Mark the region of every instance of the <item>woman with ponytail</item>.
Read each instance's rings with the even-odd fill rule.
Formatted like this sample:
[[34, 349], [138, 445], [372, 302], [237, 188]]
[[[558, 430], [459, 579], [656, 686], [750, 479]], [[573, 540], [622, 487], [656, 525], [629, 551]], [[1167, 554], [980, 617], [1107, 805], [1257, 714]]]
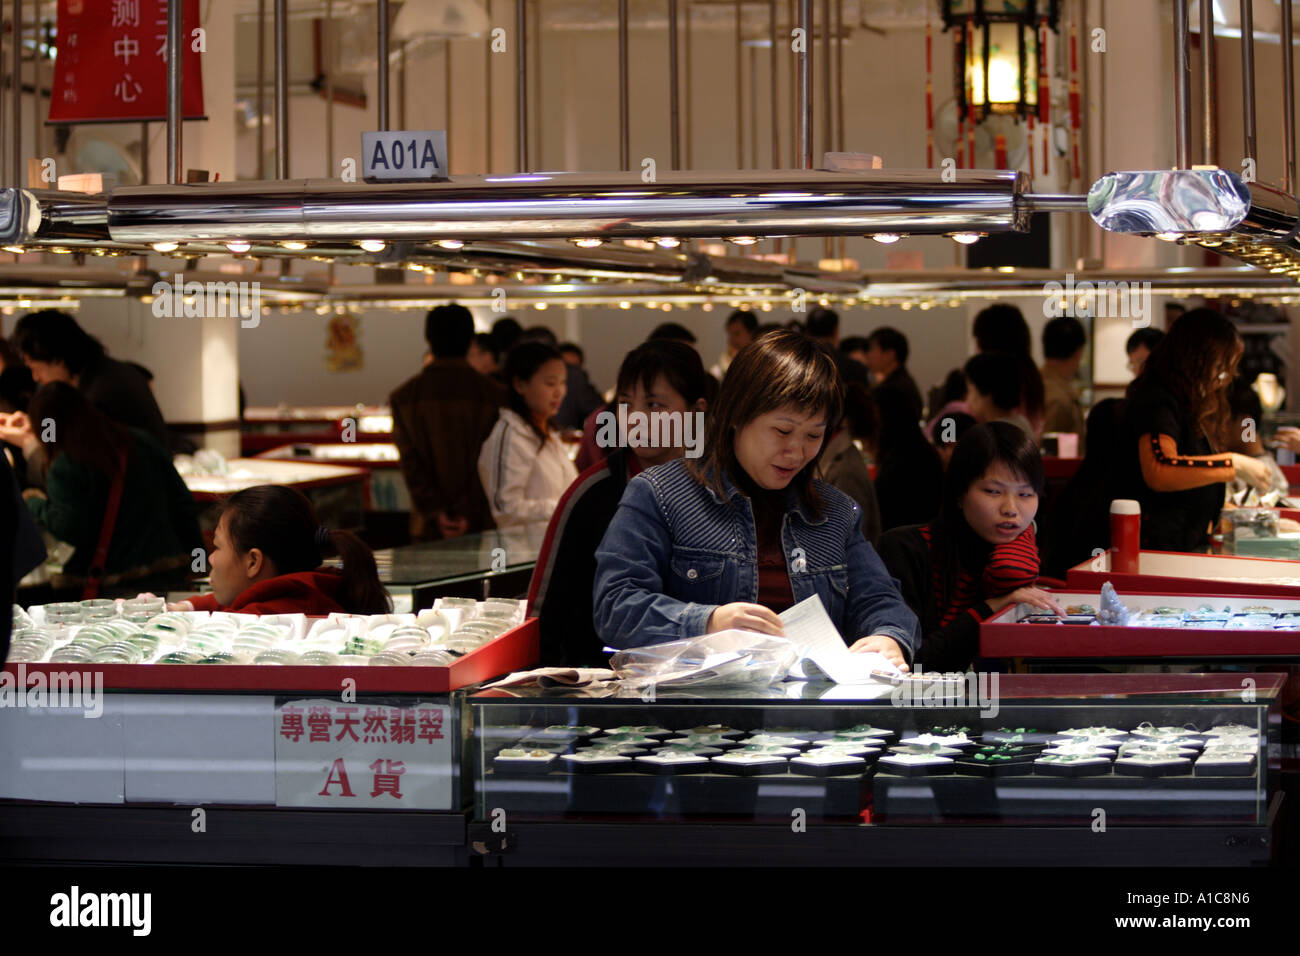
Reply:
[[[380, 614], [391, 611], [391, 602], [379, 579], [372, 550], [351, 532], [326, 529], [320, 522], [312, 505], [301, 492], [284, 486], [262, 485], [243, 490], [228, 498], [216, 528], [210, 560], [212, 592], [171, 606], [179, 610], [219, 610], [261, 614], [294, 613], [323, 616], [331, 613]], [[342, 559], [342, 570], [320, 566], [324, 558], [335, 554]]]

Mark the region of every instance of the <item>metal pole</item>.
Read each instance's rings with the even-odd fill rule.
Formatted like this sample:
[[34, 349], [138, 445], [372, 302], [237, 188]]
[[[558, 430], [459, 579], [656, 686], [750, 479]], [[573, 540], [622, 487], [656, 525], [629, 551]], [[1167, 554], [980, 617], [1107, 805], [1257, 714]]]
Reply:
[[[183, 4], [178, 0], [169, 0], [167, 7], [168, 30], [167, 39], [167, 125], [168, 183], [173, 185], [181, 182], [182, 168], [183, 80], [182, 41], [183, 29]], [[16, 11], [21, 7], [20, 0], [15, 0]]]
[[835, 127], [836, 148], [840, 151], [845, 150], [844, 121], [843, 57], [844, 26], [842, 0], [835, 0], [835, 45], [836, 81], [836, 111], [837, 115]]
[[543, 77], [543, 62], [542, 29], [540, 20], [538, 0], [529, 0], [528, 6], [531, 19], [530, 29], [533, 45], [531, 60], [532, 86], [530, 101], [535, 104], [530, 135], [531, 154], [530, 165], [545, 168], [543, 160], [544, 135], [543, 118], [545, 99], [542, 83]]
[[274, 89], [276, 127], [275, 138], [276, 164], [276, 179], [285, 180], [289, 178], [289, 149], [288, 84], [287, 73], [288, 65], [287, 42], [287, 0], [275, 0], [274, 15], [274, 34], [275, 56]]
[[13, 39], [12, 48], [13, 58], [11, 72], [11, 115], [10, 120], [12, 141], [11, 146], [11, 186], [20, 187], [26, 185], [21, 169], [22, 152], [21, 147], [21, 47], [22, 19], [21, 0], [13, 0]]
[[1284, 188], [1287, 193], [1293, 193], [1296, 185], [1295, 130], [1294, 62], [1292, 15], [1292, 6], [1290, 0], [1285, 0], [1281, 4], [1281, 22], [1284, 104]]
[[[620, 129], [620, 169], [626, 171], [630, 169], [628, 75], [628, 0], [619, 0], [619, 107]], [[518, 4], [524, 0], [516, 0]]]
[[388, 18], [388, 0], [377, 0], [377, 58], [378, 80], [377, 89], [378, 111], [378, 130], [383, 131], [389, 130], [389, 55]]
[[517, 127], [516, 162], [520, 172], [528, 171], [527, 69], [527, 13], [526, 0], [516, 0], [516, 31], [517, 67], [516, 90], [516, 123]]
[[453, 100], [451, 91], [452, 79], [452, 50], [450, 37], [444, 41], [444, 119], [447, 141], [447, 173], [450, 174], [451, 160], [453, 112]]
[[39, 157], [43, 156], [42, 141], [41, 104], [41, 70], [42, 60], [41, 53], [40, 2], [36, 0], [33, 24], [34, 47], [33, 64], [33, 108], [32, 112], [33, 128], [32, 155]]
[[679, 117], [678, 58], [678, 0], [669, 0], [668, 13], [670, 92], [670, 117], [671, 129], [670, 133], [672, 164], [672, 169], [677, 170], [681, 168], [680, 129]]
[[777, 46], [777, 0], [769, 0], [769, 13], [770, 53], [769, 57], [770, 75], [770, 85], [772, 168], [777, 169], [781, 167], [780, 154], [779, 115], [778, 102], [779, 92]]
[[256, 137], [257, 161], [257, 178], [262, 181], [265, 177], [264, 153], [265, 83], [264, 42], [265, 12], [265, 0], [258, 0], [257, 29], [257, 78], [256, 111], [257, 122]]
[[1240, 0], [1240, 8], [1242, 57], [1243, 117], [1244, 145], [1244, 157], [1257, 160], [1257, 139], [1255, 93], [1255, 74], [1253, 32], [1253, 0]]
[[398, 54], [399, 71], [398, 84], [398, 130], [407, 130], [407, 53], [408, 41], [404, 41], [399, 45]]
[[735, 102], [734, 110], [736, 126], [737, 169], [744, 169], [744, 150], [743, 146], [744, 134], [743, 108], [742, 27], [742, 0], [734, 0], [734, 29], [735, 37], [734, 78]]
[[[493, 172], [493, 130], [492, 85], [493, 61], [492, 40], [484, 44], [485, 56], [485, 77], [484, 84], [485, 102], [484, 106], [485, 126], [485, 172], [489, 173]], [[492, 17], [491, 0], [487, 0], [486, 7], [489, 25]]]
[[833, 123], [831, 89], [831, 47], [830, 0], [821, 0], [821, 18], [823, 33], [821, 75], [822, 73], [822, 100], [823, 128], [822, 132], [823, 154], [833, 149]]
[[326, 156], [326, 178], [333, 177], [334, 123], [334, 79], [333, 68], [334, 62], [332, 8], [332, 0], [327, 0], [325, 21], [323, 25], [323, 45], [325, 52], [325, 89], [326, 99], [325, 122]]
[[749, 93], [749, 113], [750, 167], [754, 169], [759, 168], [758, 150], [758, 92], [757, 69], [757, 49], [751, 46], [748, 51]]
[[692, 0], [687, 0], [685, 9], [684, 38], [684, 62], [683, 66], [685, 94], [684, 101], [684, 109], [685, 115], [683, 132], [685, 155], [685, 162], [688, 169], [693, 168], [692, 131], [692, 107], [691, 38]]
[[1203, 164], [1216, 166], [1217, 144], [1217, 126], [1215, 112], [1215, 59], [1213, 15], [1214, 5], [1208, 0], [1202, 0], [1200, 7], [1201, 59], [1203, 123]]
[[803, 52], [799, 55], [798, 100], [798, 168], [813, 169], [813, 114], [814, 104], [813, 99], [812, 0], [798, 0], [799, 14], [799, 24], [804, 41]]
[[1175, 101], [1176, 151], [1175, 167], [1184, 169], [1190, 167], [1190, 141], [1191, 109], [1190, 98], [1188, 0], [1173, 0], [1174, 22]]

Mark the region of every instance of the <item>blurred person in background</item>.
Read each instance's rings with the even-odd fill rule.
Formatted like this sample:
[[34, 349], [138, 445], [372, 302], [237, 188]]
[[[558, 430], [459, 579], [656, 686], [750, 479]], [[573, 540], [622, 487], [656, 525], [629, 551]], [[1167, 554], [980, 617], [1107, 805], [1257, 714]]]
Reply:
[[550, 519], [562, 494], [578, 475], [553, 421], [565, 398], [567, 365], [554, 346], [538, 340], [522, 340], [507, 354], [503, 368], [510, 385], [507, 402], [480, 451], [476, 465], [497, 528]]
[[933, 441], [937, 441], [936, 429], [938, 422], [952, 415], [958, 414], [969, 415], [970, 411], [965, 399], [969, 388], [964, 372], [960, 369], [954, 369], [948, 373], [942, 385], [930, 389], [930, 408], [939, 408], [932, 416], [924, 430], [927, 437]]
[[1045, 418], [1045, 394], [1042, 376], [1032, 358], [1032, 342], [1029, 326], [1019, 308], [1008, 303], [998, 303], [987, 307], [977, 314], [972, 329], [978, 353], [1003, 353], [1019, 357], [1020, 397], [1019, 410], [1031, 427], [1030, 435], [1037, 437], [1041, 435]]
[[557, 347], [563, 359], [569, 364], [584, 367], [585, 361], [585, 356], [582, 349], [574, 343], [569, 342], [559, 343]]
[[890, 327], [879, 327], [866, 336], [867, 348], [864, 354], [864, 361], [876, 388], [895, 388], [902, 392], [914, 410], [915, 418], [920, 421], [923, 415], [923, 405], [921, 393], [905, 365], [910, 353], [908, 340], [901, 332]]
[[937, 420], [933, 440], [943, 466], [946, 472], [956, 446], [967, 431], [978, 423], [974, 417], [964, 412], [952, 412]]
[[981, 424], [993, 421], [1007, 421], [1023, 429], [1030, 438], [1034, 439], [1035, 433], [1028, 419], [1023, 413], [1020, 367], [1025, 360], [1021, 357], [1005, 353], [981, 353], [969, 358], [963, 370], [969, 385], [966, 402], [972, 416]]
[[873, 394], [878, 410], [880, 425], [879, 434], [868, 450], [877, 466], [874, 487], [880, 510], [882, 532], [903, 525], [924, 523], [933, 517], [939, 507], [943, 478], [943, 468], [937, 451], [924, 435], [905, 396], [899, 390], [883, 389]]
[[1086, 419], [1087, 449], [1074, 475], [1054, 498], [1044, 516], [1042, 537], [1043, 571], [1047, 576], [1064, 580], [1070, 568], [1095, 556], [1097, 551], [1107, 551], [1110, 546], [1109, 513], [1111, 501], [1121, 497], [1120, 482], [1126, 451], [1123, 440], [1123, 400], [1106, 399], [1093, 406]]
[[736, 309], [728, 317], [725, 323], [726, 345], [717, 362], [709, 371], [719, 382], [725, 374], [727, 367], [738, 352], [755, 338], [758, 327], [757, 319], [751, 311], [744, 309]]
[[844, 384], [855, 382], [870, 386], [870, 380], [866, 366], [846, 356], [839, 348], [839, 315], [829, 308], [820, 307], [809, 313], [804, 328], [804, 333], [815, 342], [826, 347], [834, 358]]
[[1151, 327], [1136, 329], [1126, 340], [1127, 368], [1135, 377], [1141, 373], [1148, 357], [1164, 337], [1164, 331]]
[[580, 363], [574, 363], [564, 359], [563, 352], [553, 331], [544, 326], [535, 326], [525, 329], [518, 342], [534, 341], [543, 343], [555, 349], [565, 362], [566, 392], [559, 410], [554, 416], [554, 421], [563, 431], [581, 431], [587, 417], [604, 406], [604, 401], [599, 392], [590, 381], [586, 372]]
[[[608, 667], [608, 658], [593, 626], [593, 585], [596, 569], [596, 551], [614, 515], [629, 479], [647, 469], [681, 457], [688, 451], [682, 441], [668, 447], [627, 446], [604, 449], [608, 456], [579, 475], [562, 496], [549, 525], [529, 603], [539, 618], [542, 666]], [[616, 414], [620, 403], [627, 406], [627, 415], [703, 415], [718, 385], [705, 371], [697, 351], [684, 343], [668, 340], [652, 340], [637, 347], [624, 358], [618, 373], [616, 398], [609, 412]]]
[[1228, 396], [1244, 348], [1235, 324], [1212, 309], [1198, 308], [1179, 316], [1145, 362], [1142, 373], [1127, 387], [1123, 436], [1121, 440], [1123, 497], [1139, 500], [1141, 508], [1141, 544], [1148, 550], [1203, 552], [1208, 548], [1210, 527], [1217, 520], [1225, 500], [1225, 485], [1238, 477], [1262, 493], [1270, 489], [1274, 478], [1268, 466], [1250, 456], [1227, 450], [1241, 426], [1233, 421]]
[[[498, 363], [498, 355], [495, 348], [495, 341], [489, 333], [475, 333], [472, 338], [466, 355], [466, 359], [470, 366], [482, 375], [490, 377], [494, 376], [497, 371]], [[430, 361], [432, 356], [430, 352]]]
[[881, 531], [881, 518], [879, 505], [863, 451], [858, 448], [857, 441], [863, 442], [864, 446], [873, 443], [880, 428], [875, 402], [870, 391], [860, 383], [853, 383], [845, 387], [844, 415], [838, 427], [828, 440], [821, 459], [821, 478], [847, 494], [857, 502], [862, 512], [862, 531], [865, 538], [874, 546], [878, 541]]
[[[58, 310], [47, 309], [25, 315], [15, 326], [11, 344], [22, 356], [36, 384], [63, 382], [78, 388], [90, 403], [113, 421], [148, 432], [168, 453], [177, 450], [177, 441], [168, 430], [148, 382], [133, 365], [109, 357], [99, 340], [85, 332], [71, 316]], [[27, 461], [27, 478], [32, 485], [43, 486], [50, 463], [30, 418], [20, 411], [0, 420], [0, 439], [21, 448]]]
[[393, 436], [412, 503], [410, 529], [413, 542], [455, 537], [493, 527], [491, 514], [476, 468], [479, 451], [495, 423], [506, 396], [500, 385], [471, 367], [466, 358], [474, 335], [472, 314], [463, 305], [453, 304], [435, 307], [426, 315], [425, 336], [435, 360], [393, 392], [389, 399], [393, 417]]
[[64, 586], [80, 588], [93, 579], [107, 591], [128, 580], [134, 585], [125, 592], [134, 595], [143, 588], [163, 591], [185, 586], [194, 550], [202, 547], [194, 499], [172, 464], [171, 456], [149, 432], [115, 422], [92, 405], [83, 393], [68, 382], [54, 381], [40, 387], [29, 406], [34, 420], [52, 423], [40, 433], [50, 461], [45, 492], [32, 488], [22, 493], [38, 525], [76, 549], [63, 568]]
[[1083, 325], [1075, 317], [1063, 315], [1052, 319], [1043, 327], [1042, 340], [1044, 359], [1041, 371], [1044, 387], [1045, 413], [1043, 432], [1073, 433], [1079, 436], [1081, 452], [1084, 440], [1084, 414], [1076, 381], [1086, 345], [1086, 334]]

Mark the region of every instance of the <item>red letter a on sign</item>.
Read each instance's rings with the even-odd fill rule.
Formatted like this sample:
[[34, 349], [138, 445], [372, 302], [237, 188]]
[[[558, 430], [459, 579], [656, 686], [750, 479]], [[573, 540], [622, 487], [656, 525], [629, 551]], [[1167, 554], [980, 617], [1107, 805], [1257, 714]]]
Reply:
[[328, 790], [331, 785], [336, 784], [341, 787], [340, 797], [355, 797], [351, 790], [343, 759], [338, 757], [333, 763], [324, 786], [318, 795], [329, 796]]

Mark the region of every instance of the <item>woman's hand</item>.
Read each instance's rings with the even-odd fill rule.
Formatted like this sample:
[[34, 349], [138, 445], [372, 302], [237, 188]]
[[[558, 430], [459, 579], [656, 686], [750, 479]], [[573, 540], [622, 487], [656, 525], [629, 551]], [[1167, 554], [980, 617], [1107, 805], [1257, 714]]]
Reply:
[[173, 611], [192, 612], [194, 608], [191, 602], [187, 600], [176, 602], [170, 602], [165, 605], [167, 611]]
[[0, 413], [0, 440], [26, 450], [31, 444], [36, 443], [36, 437], [29, 418], [25, 413], [19, 411], [11, 414]]
[[1066, 612], [1050, 593], [1043, 589], [1035, 587], [1027, 587], [1018, 589], [1006, 595], [987, 599], [985, 603], [996, 613], [1010, 604], [1027, 604], [1065, 617]]
[[850, 651], [856, 653], [876, 652], [881, 654], [904, 673], [910, 671], [901, 647], [896, 640], [886, 635], [877, 634], [859, 639], [850, 647]]
[[1294, 452], [1300, 452], [1300, 429], [1292, 426], [1285, 426], [1278, 429], [1275, 436], [1275, 441], [1280, 445]]
[[707, 624], [706, 633], [712, 633], [729, 629], [741, 629], [779, 636], [784, 636], [783, 625], [778, 615], [765, 606], [742, 602], [736, 602], [718, 606], [711, 614]]
[[1269, 491], [1273, 484], [1273, 476], [1272, 471], [1267, 464], [1257, 459], [1238, 453], [1231, 453], [1236, 477], [1242, 479], [1261, 493]]

